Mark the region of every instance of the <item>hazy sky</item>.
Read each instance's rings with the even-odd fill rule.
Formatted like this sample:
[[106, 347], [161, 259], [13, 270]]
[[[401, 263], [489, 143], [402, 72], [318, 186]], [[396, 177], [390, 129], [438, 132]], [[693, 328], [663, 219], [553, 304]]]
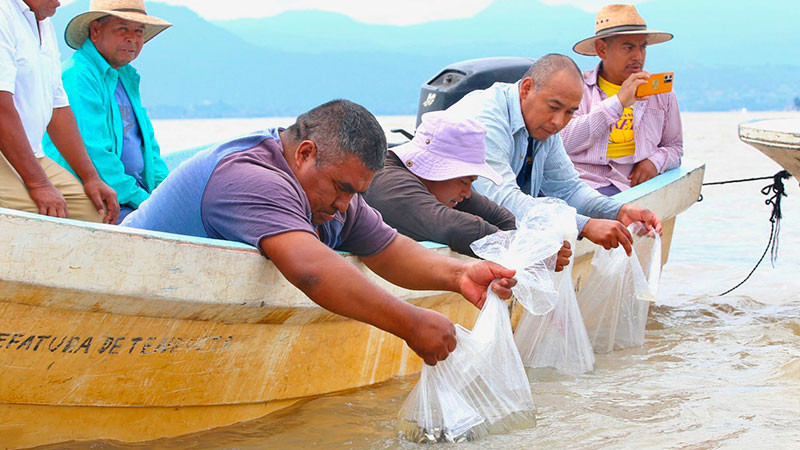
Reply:
[[[221, 20], [245, 17], [263, 17], [275, 15], [287, 10], [318, 9], [342, 13], [362, 22], [381, 24], [405, 25], [437, 20], [471, 17], [491, 4], [493, 0], [273, 0], [159, 0], [166, 3], [187, 6], [205, 18], [213, 20]], [[592, 12], [596, 11], [605, 4], [613, 2], [609, 0], [539, 0], [547, 4], [568, 4]], [[628, 3], [640, 3], [647, 0], [627, 0]], [[71, 3], [76, 0], [62, 0], [62, 4]]]

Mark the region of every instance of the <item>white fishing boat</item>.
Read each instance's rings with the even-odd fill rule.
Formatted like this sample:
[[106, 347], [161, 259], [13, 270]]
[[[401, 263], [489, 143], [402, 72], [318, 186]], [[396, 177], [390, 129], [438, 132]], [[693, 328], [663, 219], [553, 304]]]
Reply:
[[750, 121], [739, 124], [739, 136], [742, 141], [751, 145], [773, 160], [794, 176], [796, 180], [800, 181], [800, 117], [782, 118]]

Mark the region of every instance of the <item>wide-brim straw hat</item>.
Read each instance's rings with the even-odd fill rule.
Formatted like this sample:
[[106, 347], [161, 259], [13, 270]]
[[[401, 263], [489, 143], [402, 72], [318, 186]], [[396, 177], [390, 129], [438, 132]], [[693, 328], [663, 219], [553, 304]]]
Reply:
[[486, 130], [480, 123], [473, 119], [453, 115], [445, 111], [433, 111], [423, 115], [414, 137], [411, 141], [391, 149], [412, 173], [423, 179], [433, 181], [441, 181], [470, 176], [478, 176], [489, 179], [493, 184], [502, 183], [502, 177], [486, 162], [485, 151], [485, 142]]
[[73, 18], [68, 24], [65, 31], [65, 39], [67, 44], [74, 49], [80, 48], [89, 36], [89, 24], [93, 21], [109, 15], [133, 22], [144, 24], [145, 28], [143, 39], [145, 43], [173, 24], [156, 17], [147, 15], [143, 0], [92, 0], [89, 7], [89, 11], [80, 14]]
[[662, 43], [671, 40], [674, 36], [670, 33], [648, 29], [646, 23], [633, 5], [617, 4], [604, 6], [597, 14], [595, 25], [595, 36], [580, 41], [572, 47], [575, 52], [583, 55], [592, 56], [596, 55], [594, 42], [598, 39], [620, 35], [647, 34], [647, 45]]

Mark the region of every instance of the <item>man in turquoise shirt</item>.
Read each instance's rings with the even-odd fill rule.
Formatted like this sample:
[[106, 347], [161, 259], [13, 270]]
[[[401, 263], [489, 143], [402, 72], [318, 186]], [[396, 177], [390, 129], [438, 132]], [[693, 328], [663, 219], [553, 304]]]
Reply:
[[[169, 173], [167, 167], [160, 155], [160, 150], [155, 138], [152, 125], [142, 105], [139, 90], [140, 76], [130, 64], [139, 54], [144, 43], [171, 25], [163, 20], [147, 15], [142, 0], [110, 1], [94, 0], [90, 6], [90, 10], [73, 18], [68, 25], [65, 34], [66, 43], [77, 51], [64, 63], [62, 79], [88, 153], [101, 178], [115, 191], [121, 208], [118, 223], [141, 204]], [[43, 144], [46, 154], [65, 168], [72, 170], [46, 135]]]

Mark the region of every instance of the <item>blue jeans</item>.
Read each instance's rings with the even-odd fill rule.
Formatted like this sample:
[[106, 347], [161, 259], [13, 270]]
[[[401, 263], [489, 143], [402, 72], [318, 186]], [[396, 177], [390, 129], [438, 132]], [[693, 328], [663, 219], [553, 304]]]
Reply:
[[597, 189], [598, 192], [604, 195], [608, 196], [612, 196], [622, 191], [612, 184], [609, 185], [605, 186]]
[[120, 205], [120, 211], [118, 220], [116, 224], [119, 225], [127, 215], [134, 211], [134, 209], [127, 205]]

